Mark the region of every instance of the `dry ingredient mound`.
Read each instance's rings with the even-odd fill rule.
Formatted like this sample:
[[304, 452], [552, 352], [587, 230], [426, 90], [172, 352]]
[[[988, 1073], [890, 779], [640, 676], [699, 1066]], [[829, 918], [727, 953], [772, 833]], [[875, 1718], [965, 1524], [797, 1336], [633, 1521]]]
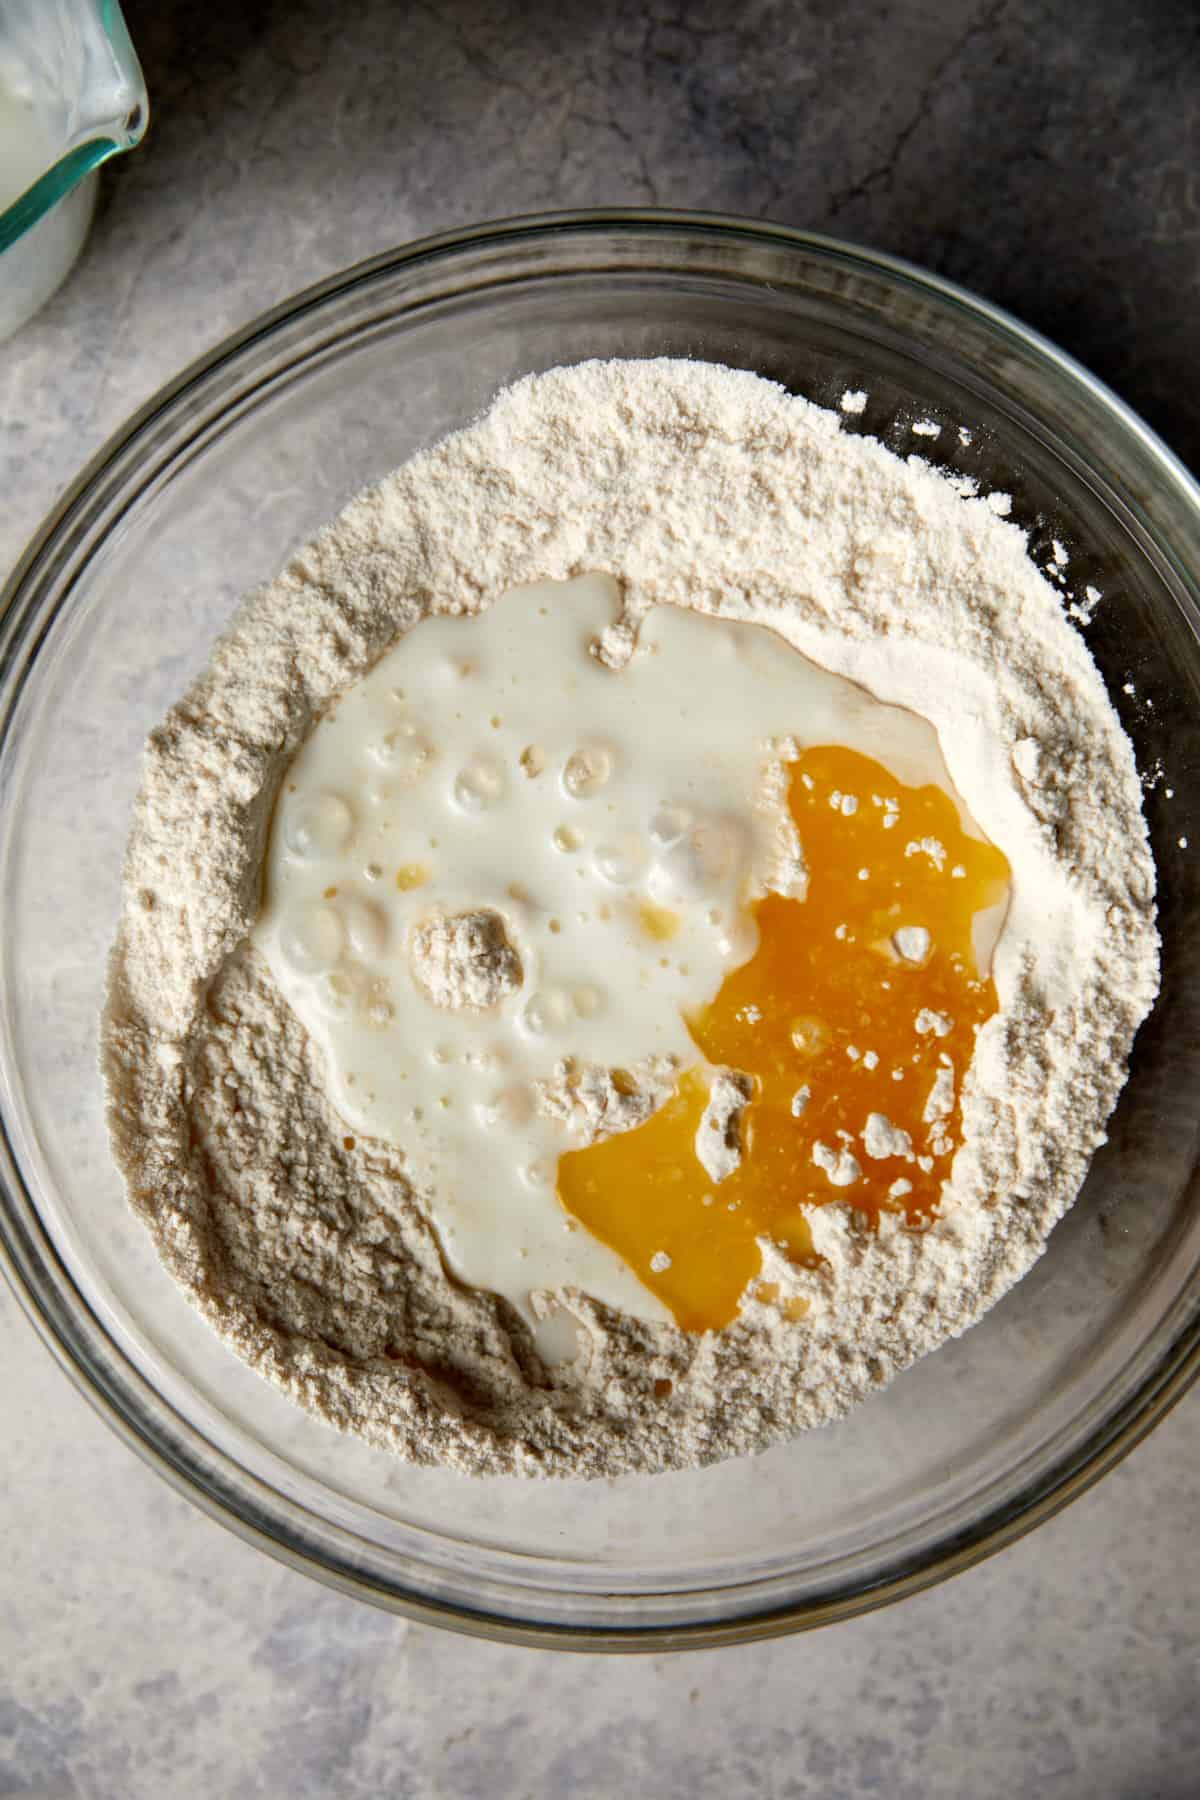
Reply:
[[[837, 417], [757, 377], [706, 364], [663, 360], [581, 364], [524, 380], [501, 394], [483, 420], [417, 457], [361, 496], [242, 606], [204, 673], [150, 737], [128, 850], [101, 1047], [115, 1157], [168, 1269], [232, 1349], [318, 1417], [415, 1461], [474, 1471], [596, 1476], [694, 1465], [753, 1450], [836, 1417], [922, 1354], [971, 1324], [1030, 1267], [1079, 1187], [1123, 1083], [1132, 1040], [1158, 986], [1153, 874], [1134, 759], [1090, 657], [1014, 526], [930, 468], [842, 430]], [[570, 1293], [587, 1340], [574, 1364], [544, 1368], [521, 1320], [502, 1302], [450, 1279], [400, 1147], [350, 1137], [325, 1098], [320, 1059], [249, 944], [273, 804], [287, 763], [322, 713], [413, 625], [434, 612], [476, 612], [513, 585], [607, 570], [621, 582], [626, 610], [608, 648], [618, 654], [652, 603], [765, 622], [814, 660], [933, 720], [958, 791], [1013, 866], [1013, 902], [994, 968], [1001, 1007], [983, 1029], [963, 1091], [963, 1139], [938, 1219], [923, 1233], [885, 1215], [877, 1232], [837, 1202], [810, 1215], [818, 1266], [795, 1270], [767, 1245], [762, 1275], [782, 1302], [749, 1301], [733, 1326], [703, 1336], [636, 1321]], [[481, 922], [444, 921], [415, 952], [427, 986], [473, 1004]], [[624, 1097], [566, 1067], [547, 1072], [549, 1093], [618, 1121]], [[714, 1120], [714, 1154], [732, 1130]]]

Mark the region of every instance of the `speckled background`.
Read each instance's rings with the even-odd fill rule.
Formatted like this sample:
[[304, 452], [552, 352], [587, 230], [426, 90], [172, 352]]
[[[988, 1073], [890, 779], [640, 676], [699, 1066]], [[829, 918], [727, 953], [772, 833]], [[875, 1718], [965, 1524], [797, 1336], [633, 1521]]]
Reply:
[[[573, 205], [648, 203], [725, 209], [837, 233], [908, 256], [983, 292], [1055, 338], [1116, 386], [1193, 466], [1199, 463], [1200, 12], [1165, 0], [998, 0], [974, 8], [947, 0], [816, 0], [586, 5], [577, 0], [453, 0], [448, 4], [131, 0], [126, 8], [151, 89], [154, 124], [143, 148], [107, 173], [94, 236], [74, 277], [37, 321], [0, 350], [0, 561], [7, 566], [77, 466], [157, 385], [229, 329], [313, 279], [409, 237], [504, 213]], [[812, 1636], [738, 1651], [602, 1662], [497, 1648], [412, 1626], [326, 1593], [219, 1531], [140, 1466], [74, 1395], [3, 1292], [0, 1296], [0, 1509], [6, 1553], [0, 1601], [0, 1794], [52, 1797], [612, 1795], [918, 1800], [1017, 1792], [1105, 1800], [1193, 1800], [1200, 1792], [1200, 1567], [1194, 1528], [1200, 1404], [1194, 1395], [1103, 1485], [1037, 1534], [974, 1572], [890, 1611]]]

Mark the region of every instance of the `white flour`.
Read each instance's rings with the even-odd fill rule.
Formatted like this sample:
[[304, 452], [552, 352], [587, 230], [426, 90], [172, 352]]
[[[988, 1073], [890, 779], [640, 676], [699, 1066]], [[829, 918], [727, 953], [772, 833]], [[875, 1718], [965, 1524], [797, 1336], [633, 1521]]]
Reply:
[[[412, 1458], [481, 1471], [597, 1475], [698, 1463], [749, 1450], [829, 1419], [983, 1313], [1031, 1264], [1079, 1186], [1123, 1082], [1130, 1043], [1157, 990], [1154, 880], [1133, 756], [1084, 645], [1063, 619], [1061, 598], [1026, 557], [1024, 536], [987, 499], [965, 497], [937, 473], [841, 431], [838, 418], [747, 374], [683, 362], [626, 362], [557, 370], [509, 389], [479, 424], [422, 455], [357, 500], [241, 610], [202, 678], [152, 736], [130, 843], [103, 1045], [115, 1153], [168, 1268], [236, 1351], [319, 1416]], [[575, 1364], [545, 1369], [522, 1322], [490, 1296], [452, 1285], [396, 1150], [351, 1136], [325, 1100], [319, 1059], [245, 939], [258, 909], [263, 848], [284, 767], [318, 717], [404, 631], [429, 613], [475, 611], [515, 584], [607, 570], [622, 583], [627, 611], [614, 650], [652, 602], [769, 623], [815, 661], [932, 720], [963, 802], [1012, 863], [1014, 900], [994, 968], [1000, 1002], [961, 1081], [964, 1138], [938, 1221], [921, 1234], [886, 1216], [877, 1235], [836, 1203], [811, 1215], [819, 1268], [797, 1271], [767, 1247], [762, 1270], [784, 1305], [748, 1302], [734, 1326], [705, 1336], [629, 1319], [572, 1295], [589, 1340]], [[607, 1075], [560, 1068], [544, 1103], [626, 1121]], [[470, 1000], [471, 931], [429, 945], [424, 977]], [[713, 1152], [737, 1150], [735, 1109], [713, 1125]]]

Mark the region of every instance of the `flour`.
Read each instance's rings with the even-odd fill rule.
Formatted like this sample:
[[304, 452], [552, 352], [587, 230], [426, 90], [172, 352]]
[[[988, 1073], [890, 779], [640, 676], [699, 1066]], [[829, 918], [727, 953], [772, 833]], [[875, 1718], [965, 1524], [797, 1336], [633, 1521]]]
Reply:
[[923, 1121], [934, 1126], [951, 1115], [955, 1095], [955, 1079], [953, 1066], [944, 1066], [939, 1069], [924, 1108]]
[[902, 927], [893, 934], [893, 943], [900, 957], [905, 961], [919, 965], [925, 962], [930, 954], [931, 942], [931, 935], [927, 929], [922, 927]]
[[742, 1119], [753, 1090], [751, 1078], [737, 1071], [719, 1070], [712, 1079], [708, 1100], [696, 1134], [695, 1154], [714, 1184], [720, 1184], [740, 1166], [743, 1152], [742, 1137]]
[[[813, 1147], [812, 1158], [815, 1165], [823, 1171], [834, 1188], [849, 1187], [858, 1182], [862, 1172], [860, 1163], [851, 1151], [845, 1147], [834, 1149], [818, 1140]], [[879, 1115], [871, 1115], [873, 1120]]]
[[[202, 677], [151, 736], [128, 852], [102, 1044], [115, 1154], [167, 1267], [235, 1351], [319, 1417], [412, 1459], [473, 1471], [592, 1475], [693, 1465], [754, 1449], [839, 1415], [918, 1356], [970, 1325], [1030, 1266], [1079, 1187], [1123, 1082], [1131, 1041], [1157, 990], [1154, 878], [1133, 757], [1089, 655], [998, 496], [966, 498], [932, 468], [841, 430], [839, 418], [750, 375], [683, 362], [629, 362], [560, 369], [510, 388], [476, 426], [424, 453], [359, 499], [242, 607]], [[799, 1270], [766, 1244], [760, 1287], [725, 1331], [700, 1335], [629, 1318], [570, 1293], [585, 1342], [574, 1363], [544, 1366], [525, 1325], [502, 1301], [451, 1281], [403, 1149], [352, 1136], [327, 1103], [320, 1059], [248, 941], [274, 800], [289, 760], [323, 712], [405, 631], [431, 613], [471, 613], [518, 583], [607, 570], [622, 583], [626, 610], [603, 647], [619, 661], [650, 605], [673, 605], [768, 624], [816, 662], [930, 718], [965, 806], [1011, 860], [1014, 900], [992, 969], [1000, 1001], [960, 1082], [963, 1138], [938, 1218], [922, 1233], [885, 1214], [877, 1232], [837, 1202], [809, 1213], [817, 1266]], [[625, 1082], [565, 1060], [546, 1078], [538, 1105], [579, 1109], [598, 1135], [633, 1124], [670, 1089], [667, 1069]], [[429, 989], [489, 1005], [497, 945], [476, 955], [450, 929], [413, 948]], [[831, 1184], [856, 1160], [843, 1145], [821, 1146]]]
[[913, 1157], [912, 1139], [908, 1133], [895, 1126], [887, 1116], [874, 1111], [868, 1117], [863, 1135], [864, 1146], [869, 1157], [879, 1160], [895, 1157], [901, 1157], [911, 1161]]
[[677, 1071], [674, 1058], [649, 1058], [634, 1063], [623, 1075], [594, 1064], [579, 1064], [574, 1058], [559, 1060], [550, 1077], [534, 1083], [534, 1101], [542, 1113], [570, 1127], [574, 1136], [593, 1142], [639, 1126], [671, 1095]]
[[486, 908], [448, 916], [438, 913], [419, 923], [412, 934], [410, 957], [415, 982], [436, 1007], [481, 1010], [496, 1006], [504, 997], [520, 988], [522, 973], [520, 957], [508, 939], [503, 919]]

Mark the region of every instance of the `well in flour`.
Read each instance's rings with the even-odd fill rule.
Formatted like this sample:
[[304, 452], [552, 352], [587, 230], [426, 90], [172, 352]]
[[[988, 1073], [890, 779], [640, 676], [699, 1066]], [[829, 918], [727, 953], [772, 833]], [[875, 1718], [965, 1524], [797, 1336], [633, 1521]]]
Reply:
[[[840, 430], [838, 418], [753, 377], [700, 364], [631, 362], [553, 371], [509, 389], [477, 425], [417, 458], [359, 499], [241, 610], [202, 678], [152, 736], [126, 862], [126, 900], [112, 966], [103, 1051], [115, 1153], [167, 1266], [234, 1349], [321, 1417], [411, 1458], [475, 1470], [597, 1475], [713, 1461], [835, 1417], [879, 1382], [975, 1319], [1028, 1267], [1078, 1188], [1121, 1086], [1132, 1037], [1157, 988], [1154, 881], [1132, 755], [1087, 652], [997, 501], [960, 496], [935, 471]], [[820, 666], [931, 720], [962, 801], [1013, 865], [1013, 901], [992, 969], [998, 1001], [957, 1084], [963, 1137], [935, 1219], [919, 1234], [888, 1214], [873, 1228], [840, 1203], [810, 1211], [811, 1260], [798, 1266], [765, 1245], [757, 1297], [723, 1331], [695, 1332], [570, 1292], [584, 1347], [570, 1363], [548, 1364], [513, 1306], [452, 1279], [414, 1150], [347, 1129], [321, 1056], [253, 944], [264, 847], [282, 774], [313, 727], [412, 626], [485, 608], [519, 583], [565, 580], [599, 570], [619, 584], [622, 609], [603, 646], [619, 662], [651, 607], [767, 624]], [[463, 763], [462, 816], [486, 816], [494, 765]], [[1040, 746], [1035, 775], [1020, 778], [1011, 751], [1027, 739]], [[846, 1173], [857, 1152], [823, 1138], [834, 1167]], [[425, 761], [396, 740], [397, 780]], [[603, 460], [610, 475], [598, 490], [586, 474]], [[313, 829], [338, 834], [336, 808]], [[427, 866], [423, 844], [400, 867]], [[600, 1090], [609, 1069], [580, 1074]]]

